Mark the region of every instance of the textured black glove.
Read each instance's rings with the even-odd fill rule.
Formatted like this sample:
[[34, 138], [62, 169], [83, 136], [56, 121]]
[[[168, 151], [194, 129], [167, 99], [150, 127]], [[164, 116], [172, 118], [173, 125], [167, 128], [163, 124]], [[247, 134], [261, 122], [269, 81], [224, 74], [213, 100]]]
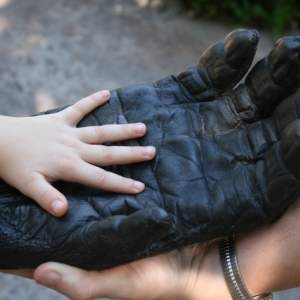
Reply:
[[300, 95], [295, 94], [300, 82], [300, 38], [288, 37], [278, 41], [268, 56], [255, 65], [243, 84], [232, 90], [246, 73], [255, 54], [258, 40], [258, 32], [250, 30], [237, 30], [227, 36], [225, 40], [209, 48], [201, 57], [197, 66], [190, 68], [176, 76], [168, 77], [148, 86], [144, 85], [122, 88], [112, 92], [110, 101], [86, 117], [78, 126], [85, 126], [118, 123], [144, 122], [148, 129], [146, 137], [121, 143], [127, 145], [154, 145], [157, 150], [156, 158], [150, 162], [121, 166], [113, 166], [108, 169], [119, 174], [143, 181], [146, 185], [145, 191], [137, 195], [118, 194], [96, 190], [76, 184], [57, 182], [55, 186], [65, 194], [69, 202], [69, 210], [63, 218], [56, 218], [44, 211], [36, 204], [1, 182], [0, 215], [0, 268], [32, 268], [47, 260], [58, 261], [89, 269], [101, 269], [196, 242], [202, 242], [229, 234], [242, 232], [276, 220], [300, 194], [300, 128], [299, 111]]

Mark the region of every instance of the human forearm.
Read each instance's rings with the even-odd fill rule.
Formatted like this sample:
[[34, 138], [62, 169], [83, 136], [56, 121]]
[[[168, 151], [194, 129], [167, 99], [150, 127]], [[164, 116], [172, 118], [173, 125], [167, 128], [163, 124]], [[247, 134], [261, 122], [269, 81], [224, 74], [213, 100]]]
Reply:
[[269, 291], [275, 291], [287, 289], [300, 286], [300, 252], [298, 251], [300, 243], [300, 236], [298, 232], [300, 225], [300, 201], [298, 200], [295, 204], [291, 206], [284, 216], [275, 223], [258, 230], [238, 236], [237, 247], [237, 254], [242, 275], [246, 285], [251, 294], [253, 295]]
[[[252, 296], [260, 294], [282, 290], [300, 286], [300, 253], [298, 250], [300, 243], [300, 236], [297, 231], [300, 226], [300, 199], [275, 223], [253, 231], [238, 235], [236, 241], [236, 253], [242, 277], [249, 292]], [[226, 284], [221, 266], [219, 247], [219, 241], [215, 241], [206, 246], [206, 253], [199, 264], [197, 280], [191, 284], [193, 286], [190, 290], [188, 299], [194, 300], [198, 299], [212, 300], [216, 299], [229, 300], [233, 299]]]
[[[225, 282], [221, 267], [219, 248], [219, 241], [216, 240], [206, 245], [190, 246], [157, 256], [148, 258], [115, 268], [98, 272], [90, 272], [54, 263], [42, 265], [35, 273], [34, 277], [39, 283], [49, 286], [73, 299], [89, 299], [100, 297], [135, 299], [141, 299], [141, 294], [146, 299], [217, 300], [233, 300]], [[291, 207], [281, 219], [274, 223], [257, 230], [242, 234], [237, 237], [236, 248], [238, 261], [243, 279], [251, 295], [255, 295], [271, 291], [286, 289], [300, 285], [300, 259], [297, 250], [300, 243], [300, 237], [297, 233], [297, 229], [300, 224], [300, 200]], [[60, 281], [50, 282], [49, 272], [54, 272], [61, 275]], [[115, 285], [120, 287], [111, 291], [110, 287]], [[80, 284], [80, 292], [76, 287]], [[84, 283], [81, 278], [85, 278]]]

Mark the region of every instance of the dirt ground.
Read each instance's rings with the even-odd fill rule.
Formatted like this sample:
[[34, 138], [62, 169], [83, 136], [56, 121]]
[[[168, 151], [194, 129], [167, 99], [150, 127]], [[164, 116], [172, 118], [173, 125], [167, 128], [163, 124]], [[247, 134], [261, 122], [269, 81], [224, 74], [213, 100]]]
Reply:
[[[183, 11], [175, 0], [164, 6], [147, 7], [147, 3], [151, 2], [154, 6], [160, 1], [140, 0], [62, 0], [58, 1], [40, 0], [0, 0], [0, 114], [15, 116], [21, 116], [33, 114], [39, 111], [72, 103], [100, 89], [113, 89], [118, 87], [141, 83], [151, 83], [170, 74], [175, 74], [196, 63], [201, 53], [210, 45], [222, 39], [236, 27], [190, 17], [188, 12]], [[55, 292], [39, 286], [29, 280], [7, 275], [0, 275], [0, 300], [58, 300], [67, 299]], [[270, 32], [261, 30], [261, 38], [255, 61], [265, 56], [271, 49], [274, 41]], [[274, 299], [299, 299], [299, 289], [277, 294]]]

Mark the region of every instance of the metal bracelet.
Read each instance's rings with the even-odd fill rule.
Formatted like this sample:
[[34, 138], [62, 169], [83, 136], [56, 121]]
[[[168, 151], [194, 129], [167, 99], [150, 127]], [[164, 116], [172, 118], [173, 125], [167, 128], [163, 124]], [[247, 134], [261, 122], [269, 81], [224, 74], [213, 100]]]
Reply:
[[234, 300], [272, 300], [273, 298], [271, 293], [262, 294], [252, 297], [248, 291], [245, 285], [241, 275], [237, 259], [235, 247], [235, 235], [227, 236], [221, 239], [219, 243], [220, 256], [221, 260], [221, 264], [226, 283], [232, 296]]
[[257, 295], [253, 297], [253, 300], [272, 300], [273, 298], [273, 297], [272, 293], [267, 293], [263, 294]]

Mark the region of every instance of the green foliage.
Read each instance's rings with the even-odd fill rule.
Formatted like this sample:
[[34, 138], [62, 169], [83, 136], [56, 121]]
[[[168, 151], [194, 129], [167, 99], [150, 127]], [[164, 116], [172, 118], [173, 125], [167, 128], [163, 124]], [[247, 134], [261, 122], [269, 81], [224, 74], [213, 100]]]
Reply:
[[206, 16], [213, 19], [218, 20], [233, 22], [239, 25], [247, 25], [272, 28], [275, 38], [282, 36], [285, 30], [295, 26], [299, 26], [300, 20], [300, 11], [299, 13], [300, 6], [297, 0], [222, 0], [188, 0], [183, 2], [189, 6], [197, 15]]

